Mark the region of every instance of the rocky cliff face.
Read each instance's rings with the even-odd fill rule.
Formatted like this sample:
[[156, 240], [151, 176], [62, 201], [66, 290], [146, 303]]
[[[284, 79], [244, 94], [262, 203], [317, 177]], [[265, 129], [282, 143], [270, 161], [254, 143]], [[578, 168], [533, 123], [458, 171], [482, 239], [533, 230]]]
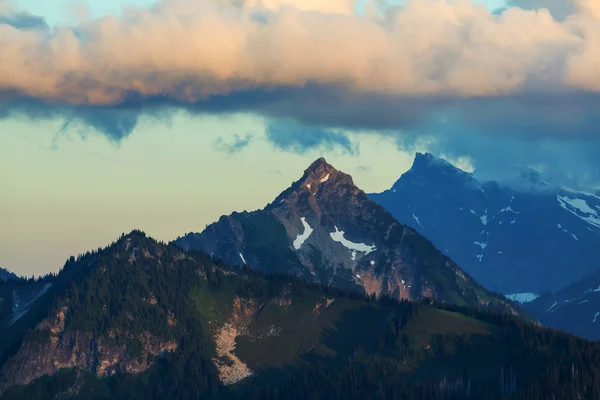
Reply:
[[197, 249], [223, 259], [231, 265], [247, 264], [254, 268], [267, 272], [293, 273], [306, 279], [342, 287], [361, 289], [370, 294], [384, 294], [403, 299], [433, 298], [463, 304], [480, 304], [486, 302], [502, 303], [501, 299], [495, 298], [487, 293], [450, 260], [444, 256], [426, 239], [412, 229], [399, 223], [385, 209], [369, 199], [365, 193], [354, 185], [351, 176], [338, 171], [321, 158], [314, 162], [301, 177], [264, 209], [251, 213], [243, 212], [224, 216], [201, 233], [190, 234], [177, 240], [177, 244], [187, 250]]
[[65, 306], [59, 309], [55, 316], [46, 319], [39, 323], [30, 339], [25, 341], [15, 356], [10, 359], [0, 371], [0, 394], [10, 387], [19, 384], [26, 384], [44, 375], [51, 375], [63, 368], [73, 368], [78, 367], [92, 372], [99, 377], [111, 376], [117, 372], [137, 373], [142, 372], [149, 368], [153, 361], [147, 356], [160, 357], [177, 348], [177, 343], [173, 341], [163, 341], [147, 332], [139, 336], [142, 346], [140, 354], [135, 356], [126, 345], [120, 345], [111, 341], [115, 337], [114, 333], [106, 338], [97, 338], [90, 332], [64, 330], [69, 308]]
[[62, 307], [53, 318], [48, 318], [39, 323], [35, 330], [35, 338], [25, 341], [15, 356], [10, 359], [0, 372], [0, 393], [12, 386], [26, 384], [43, 375], [51, 375], [63, 368], [71, 368], [78, 367], [93, 372], [99, 377], [111, 376], [117, 372], [137, 373], [142, 372], [149, 368], [153, 361], [147, 356], [160, 357], [177, 348], [177, 343], [173, 341], [163, 341], [147, 332], [139, 337], [142, 343], [142, 349], [140, 354], [136, 356], [131, 353], [126, 345], [119, 345], [111, 342], [110, 338], [96, 338], [91, 332], [73, 331], [65, 331], [65, 319], [68, 313], [68, 307]]

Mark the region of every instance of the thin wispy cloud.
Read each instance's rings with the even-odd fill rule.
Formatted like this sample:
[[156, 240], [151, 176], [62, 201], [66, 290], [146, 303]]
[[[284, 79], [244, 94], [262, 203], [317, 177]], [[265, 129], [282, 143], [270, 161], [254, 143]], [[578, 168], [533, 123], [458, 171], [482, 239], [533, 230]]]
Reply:
[[213, 141], [213, 147], [217, 150], [222, 151], [230, 155], [237, 153], [243, 150], [249, 146], [251, 142], [254, 138], [254, 135], [248, 134], [242, 136], [237, 134], [233, 134], [231, 140], [228, 140], [222, 137], [219, 137]]
[[301, 125], [288, 120], [278, 120], [268, 125], [265, 132], [267, 141], [275, 147], [281, 150], [295, 153], [302, 154], [315, 150], [326, 151], [330, 152], [336, 150], [341, 150], [342, 153], [349, 154], [358, 154], [358, 147], [351, 140], [348, 134], [334, 130]]

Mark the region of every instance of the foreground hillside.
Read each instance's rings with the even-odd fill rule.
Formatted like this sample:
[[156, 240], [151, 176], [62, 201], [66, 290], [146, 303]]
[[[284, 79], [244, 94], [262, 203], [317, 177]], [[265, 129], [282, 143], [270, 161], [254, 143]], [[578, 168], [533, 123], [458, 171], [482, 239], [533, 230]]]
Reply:
[[218, 257], [233, 266], [247, 265], [262, 272], [293, 274], [310, 281], [362, 291], [370, 295], [388, 295], [398, 299], [415, 300], [430, 298], [455, 304], [476, 306], [488, 304], [517, 312], [515, 307], [502, 296], [488, 292], [451, 260], [440, 252], [425, 238], [412, 229], [399, 223], [390, 213], [370, 199], [354, 184], [351, 176], [337, 170], [322, 158], [317, 160], [305, 170], [303, 176], [262, 210], [231, 214], [210, 225], [202, 233], [192, 233], [176, 240], [176, 244], [187, 250], [199, 250]]
[[505, 294], [536, 294], [558, 290], [596, 271], [600, 261], [600, 196], [575, 192], [552, 186], [543, 181], [534, 173], [524, 175], [508, 186], [492, 181], [482, 181], [444, 161], [429, 154], [417, 153], [411, 169], [402, 175], [390, 190], [368, 196], [387, 209], [397, 220], [410, 226], [428, 239], [486, 288]]
[[318, 285], [285, 276], [267, 277], [249, 269], [232, 270], [201, 253], [185, 253], [176, 246], [160, 244], [135, 231], [106, 248], [71, 260], [52, 282], [38, 282], [31, 285], [52, 285], [29, 304], [29, 311], [12, 323], [5, 319], [1, 329], [0, 396], [4, 399], [152, 399], [179, 398], [330, 399], [334, 398], [481, 399], [600, 398], [600, 345], [524, 322], [510, 314], [383, 298]]

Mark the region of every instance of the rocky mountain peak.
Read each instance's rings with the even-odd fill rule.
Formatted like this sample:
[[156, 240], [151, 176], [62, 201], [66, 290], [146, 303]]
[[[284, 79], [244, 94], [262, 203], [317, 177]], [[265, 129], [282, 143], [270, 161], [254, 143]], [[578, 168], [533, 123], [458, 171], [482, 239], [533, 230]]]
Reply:
[[317, 171], [320, 169], [326, 169], [335, 170], [335, 168], [330, 165], [326, 160], [324, 157], [320, 157], [312, 163], [311, 164], [306, 170], [306, 172], [313, 171]]
[[304, 199], [311, 203], [320, 199], [334, 195], [342, 196], [349, 191], [354, 193], [361, 191], [354, 184], [351, 176], [338, 170], [331, 165], [322, 157], [313, 162], [304, 172], [301, 178], [292, 184], [290, 188], [281, 193], [267, 208], [275, 207], [281, 204], [286, 200], [295, 204], [298, 200]]
[[394, 193], [406, 184], [421, 186], [433, 186], [446, 185], [450, 182], [467, 185], [476, 185], [476, 181], [472, 174], [464, 171], [458, 168], [447, 161], [430, 153], [424, 153], [416, 152], [412, 167], [407, 171], [395, 182], [390, 190]]
[[442, 171], [448, 174], [449, 173], [465, 174], [465, 172], [456, 167], [446, 160], [429, 153], [423, 153], [417, 152], [410, 171], [416, 172], [435, 171]]
[[336, 169], [325, 160], [325, 158], [321, 157], [313, 162], [304, 172], [303, 177], [299, 180], [304, 183], [324, 183], [330, 180], [334, 180], [337, 178], [348, 176], [349, 175], [344, 174]]

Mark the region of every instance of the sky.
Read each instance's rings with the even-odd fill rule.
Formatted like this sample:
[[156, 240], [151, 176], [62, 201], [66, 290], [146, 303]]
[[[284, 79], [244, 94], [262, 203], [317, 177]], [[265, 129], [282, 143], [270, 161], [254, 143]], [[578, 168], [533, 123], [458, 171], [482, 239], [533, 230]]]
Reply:
[[518, 168], [534, 168], [555, 184], [588, 191], [600, 190], [600, 96], [600, 5], [594, 0], [518, 0], [481, 2], [440, 0], [414, 0], [398, 3], [382, 0], [205, 0], [93, 0], [0, 0], [0, 145], [0, 266], [26, 276], [59, 270], [69, 256], [106, 245], [122, 233], [138, 228], [165, 242], [191, 231], [199, 231], [225, 213], [262, 208], [293, 182], [315, 158], [323, 156], [337, 168], [352, 175], [357, 185], [368, 192], [385, 190], [410, 167], [415, 151], [429, 151], [487, 179], [506, 179]]

